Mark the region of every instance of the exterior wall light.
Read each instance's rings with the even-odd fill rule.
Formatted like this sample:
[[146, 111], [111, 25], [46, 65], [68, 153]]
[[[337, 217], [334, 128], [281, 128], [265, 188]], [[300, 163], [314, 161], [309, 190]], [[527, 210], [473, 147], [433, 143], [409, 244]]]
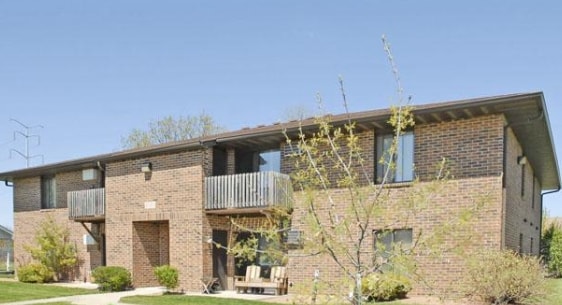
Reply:
[[152, 170], [152, 166], [151, 162], [147, 162], [149, 161], [142, 163], [141, 166], [141, 172], [146, 173], [150, 173]]

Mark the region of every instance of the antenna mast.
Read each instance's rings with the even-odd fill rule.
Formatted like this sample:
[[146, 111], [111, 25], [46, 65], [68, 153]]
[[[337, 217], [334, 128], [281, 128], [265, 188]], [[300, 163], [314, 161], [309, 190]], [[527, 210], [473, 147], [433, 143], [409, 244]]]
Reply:
[[37, 134], [32, 134], [29, 132], [33, 129], [42, 128], [44, 127], [42, 125], [28, 126], [19, 121], [12, 118], [9, 120], [15, 122], [20, 125], [25, 129], [25, 132], [18, 131], [14, 131], [13, 136], [13, 140], [16, 140], [17, 135], [22, 135], [25, 139], [25, 154], [17, 150], [12, 148], [10, 151], [10, 159], [12, 156], [12, 152], [16, 153], [23, 157], [26, 161], [26, 167], [30, 167], [30, 160], [37, 157], [41, 157], [43, 164], [44, 160], [43, 155], [30, 155], [29, 145], [30, 143], [30, 139], [33, 138], [37, 139], [37, 145], [40, 145], [40, 136]]

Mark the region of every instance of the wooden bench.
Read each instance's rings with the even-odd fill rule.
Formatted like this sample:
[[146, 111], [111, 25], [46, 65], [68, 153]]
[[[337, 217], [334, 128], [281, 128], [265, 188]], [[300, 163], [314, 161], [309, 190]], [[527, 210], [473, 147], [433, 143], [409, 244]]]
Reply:
[[245, 277], [238, 277], [235, 281], [235, 287], [238, 293], [243, 290], [247, 294], [248, 289], [257, 290], [257, 289], [261, 290], [266, 288], [270, 288], [275, 290], [275, 295], [286, 294], [288, 285], [288, 279], [286, 275], [286, 267], [280, 266], [275, 266], [271, 268], [270, 277], [266, 279], [258, 277], [261, 271], [261, 266], [248, 266]]

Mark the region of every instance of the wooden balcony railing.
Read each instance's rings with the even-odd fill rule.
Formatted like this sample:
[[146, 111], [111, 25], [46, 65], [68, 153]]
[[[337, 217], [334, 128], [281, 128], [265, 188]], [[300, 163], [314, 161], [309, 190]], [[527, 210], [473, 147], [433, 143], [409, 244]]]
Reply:
[[210, 210], [243, 209], [281, 207], [292, 207], [292, 185], [288, 175], [269, 171], [271, 172], [261, 172], [240, 174], [209, 177], [205, 178], [205, 188], [206, 194], [205, 209]]
[[69, 215], [69, 219], [80, 220], [100, 220], [105, 218], [105, 188], [95, 188], [97, 189], [92, 189], [77, 191], [72, 191], [67, 193], [67, 199]]

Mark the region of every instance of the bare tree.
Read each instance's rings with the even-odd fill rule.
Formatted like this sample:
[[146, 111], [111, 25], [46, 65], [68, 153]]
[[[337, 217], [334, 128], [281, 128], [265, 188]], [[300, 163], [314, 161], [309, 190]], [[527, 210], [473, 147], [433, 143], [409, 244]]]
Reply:
[[175, 141], [185, 140], [219, 133], [226, 129], [217, 124], [211, 116], [205, 113], [202, 113], [197, 116], [180, 116], [176, 118], [171, 116], [167, 116], [162, 119], [155, 121], [151, 121], [147, 130], [135, 128], [126, 136], [121, 138], [122, 146], [125, 149], [145, 147]]
[[[473, 199], [473, 204], [429, 232], [419, 232], [406, 243], [387, 243], [390, 234], [394, 234], [393, 229], [407, 225], [419, 213], [428, 207], [436, 197], [446, 193], [445, 187], [448, 182], [447, 160], [437, 164], [434, 179], [421, 182], [414, 176], [406, 188], [402, 188], [398, 192], [386, 186], [393, 181], [399, 169], [398, 162], [400, 142], [405, 141], [404, 136], [415, 124], [409, 98], [404, 100], [399, 76], [388, 43], [383, 37], [384, 49], [390, 62], [397, 86], [397, 102], [391, 109], [388, 126], [393, 132], [379, 160], [375, 161], [382, 170], [378, 177], [373, 177], [372, 170], [368, 169], [365, 150], [373, 148], [364, 147], [355, 123], [350, 119], [344, 123], [332, 123], [330, 115], [318, 116], [317, 129], [312, 133], [301, 128], [296, 136], [287, 134], [287, 144], [293, 153], [295, 171], [291, 177], [298, 190], [296, 194], [299, 216], [293, 215], [292, 228], [301, 231], [304, 244], [302, 251], [290, 254], [297, 256], [321, 256], [326, 264], [334, 265], [343, 273], [343, 282], [325, 284], [333, 286], [327, 291], [342, 293], [342, 287], [352, 287], [349, 300], [354, 304], [362, 304], [366, 289], [377, 287], [382, 280], [402, 285], [403, 293], [408, 292], [414, 280], [423, 280], [423, 276], [416, 271], [415, 254], [448, 251], [442, 242], [445, 236], [455, 236], [454, 229], [466, 228], [472, 216], [486, 201], [486, 196]], [[344, 106], [348, 114], [347, 102], [343, 82], [340, 77], [340, 87]], [[467, 240], [459, 238], [454, 247]], [[316, 285], [312, 294], [319, 293]], [[316, 302], [316, 294], [312, 298]]]

